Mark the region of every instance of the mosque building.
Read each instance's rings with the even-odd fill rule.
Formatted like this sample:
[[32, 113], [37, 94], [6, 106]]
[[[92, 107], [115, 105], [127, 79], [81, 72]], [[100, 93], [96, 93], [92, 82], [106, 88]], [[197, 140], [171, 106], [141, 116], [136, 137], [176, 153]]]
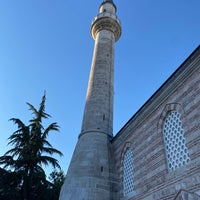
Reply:
[[65, 181], [62, 187], [59, 200], [200, 200], [200, 46], [192, 53], [148, 100], [131, 118], [114, 137], [113, 134], [113, 111], [114, 77], [114, 43], [121, 38], [121, 24], [116, 14], [117, 8], [112, 0], [104, 0], [99, 7], [99, 13], [92, 22], [91, 29], [91, 34], [95, 42], [91, 68], [87, 92], [81, 131], [69, 166]]

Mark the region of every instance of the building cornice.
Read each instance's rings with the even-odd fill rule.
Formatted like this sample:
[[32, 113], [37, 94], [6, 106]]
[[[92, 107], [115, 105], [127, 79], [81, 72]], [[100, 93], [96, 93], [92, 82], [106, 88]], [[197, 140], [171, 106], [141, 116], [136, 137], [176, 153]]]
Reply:
[[[170, 96], [177, 90], [177, 88], [181, 86], [196, 70], [200, 68], [200, 46], [198, 46], [194, 51], [180, 66], [161, 86], [147, 101], [130, 119], [120, 130], [112, 140], [112, 142], [113, 142], [120, 138], [123, 132], [131, 126], [131, 129], [136, 128], [149, 116]], [[129, 132], [125, 135], [123, 135], [123, 139], [127, 138], [129, 136], [130, 132]]]

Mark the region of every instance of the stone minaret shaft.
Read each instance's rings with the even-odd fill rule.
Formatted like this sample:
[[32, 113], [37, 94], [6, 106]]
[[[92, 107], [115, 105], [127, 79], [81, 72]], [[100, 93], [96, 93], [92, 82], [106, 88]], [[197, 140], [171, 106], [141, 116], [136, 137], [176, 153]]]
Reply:
[[64, 185], [63, 185], [60, 196], [60, 200], [107, 200], [111, 199], [110, 192], [111, 187], [110, 174], [110, 161], [109, 140], [112, 136], [113, 122], [113, 100], [114, 68], [114, 44], [119, 38], [121, 34], [121, 28], [120, 23], [116, 15], [116, 7], [112, 0], [105, 0], [100, 6], [99, 13], [92, 22], [91, 30], [91, 34], [95, 41], [94, 51], [86, 99], [86, 103], [84, 113], [81, 132], [68, 170]]
[[114, 45], [115, 41], [119, 39], [121, 31], [119, 22], [115, 14], [116, 9], [114, 5], [111, 1], [107, 1], [102, 4], [100, 8], [100, 13], [93, 21], [91, 29], [91, 33], [95, 41], [94, 51], [90, 76], [88, 87], [85, 109], [82, 126], [82, 134], [86, 133], [89, 131], [96, 131], [104, 133], [112, 136], [113, 126], [113, 86], [114, 82], [113, 78], [114, 74]]

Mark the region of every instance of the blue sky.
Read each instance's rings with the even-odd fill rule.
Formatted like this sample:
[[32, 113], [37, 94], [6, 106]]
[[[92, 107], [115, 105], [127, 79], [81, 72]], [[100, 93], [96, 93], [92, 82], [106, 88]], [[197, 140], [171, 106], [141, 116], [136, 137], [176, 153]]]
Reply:
[[[53, 117], [46, 123], [57, 122], [61, 128], [59, 133], [53, 132], [49, 138], [53, 146], [63, 152], [64, 157], [58, 158], [62, 168], [66, 172], [80, 131], [85, 101], [86, 92], [93, 51], [94, 42], [90, 35], [90, 27], [92, 19], [97, 14], [101, 0], [78, 0], [74, 1], [64, 0], [0, 0], [0, 90], [1, 94], [0, 103], [0, 156], [8, 150], [7, 139], [17, 128], [9, 119], [13, 117], [19, 118], [27, 124], [31, 116], [26, 101], [38, 107], [45, 89], [47, 94], [46, 111]], [[122, 36], [115, 46], [115, 85], [114, 118], [114, 135], [150, 97], [175, 70], [192, 52], [199, 45], [200, 37], [200, 11], [200, 0], [169, 0], [165, 1], [155, 0], [134, 0], [125, 1], [116, 0], [117, 14], [122, 24]]]

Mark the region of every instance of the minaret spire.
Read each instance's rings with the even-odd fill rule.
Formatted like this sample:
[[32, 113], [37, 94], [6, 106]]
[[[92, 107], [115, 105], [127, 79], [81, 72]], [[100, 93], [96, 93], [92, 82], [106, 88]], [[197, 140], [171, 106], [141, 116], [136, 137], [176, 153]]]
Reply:
[[116, 15], [116, 7], [112, 0], [105, 0], [100, 4], [99, 13], [94, 19], [91, 26], [91, 35], [95, 41], [94, 50], [86, 98], [86, 101], [81, 131], [67, 174], [64, 185], [63, 185], [60, 196], [60, 200], [107, 200], [111, 199], [111, 194], [110, 189], [112, 188], [110, 179], [111, 175], [110, 158], [109, 140], [112, 136], [113, 128], [113, 104], [114, 82], [114, 44], [119, 38], [121, 34], [121, 27], [120, 22]]

